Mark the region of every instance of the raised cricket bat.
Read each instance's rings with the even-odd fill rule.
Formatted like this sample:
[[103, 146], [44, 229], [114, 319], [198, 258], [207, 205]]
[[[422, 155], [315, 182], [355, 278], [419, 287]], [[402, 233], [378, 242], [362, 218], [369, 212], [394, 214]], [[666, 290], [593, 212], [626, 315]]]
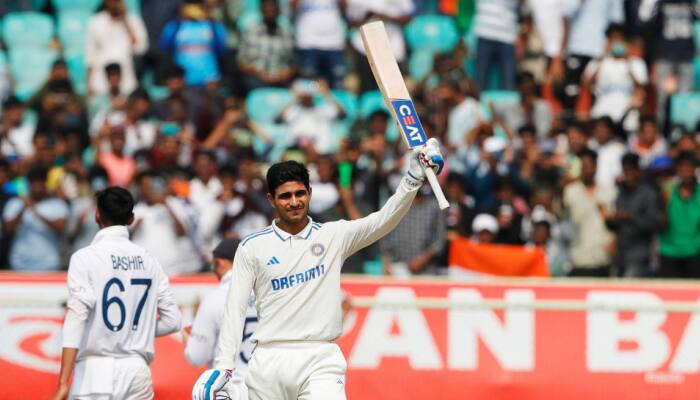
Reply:
[[[375, 21], [363, 25], [360, 29], [364, 46], [373, 74], [394, 119], [398, 125], [405, 143], [411, 148], [422, 146], [426, 143], [427, 138], [407, 89], [402, 75], [392, 50], [384, 25], [382, 21]], [[426, 176], [438, 202], [440, 209], [448, 208], [449, 204], [444, 195], [433, 170], [429, 168], [425, 170]]]

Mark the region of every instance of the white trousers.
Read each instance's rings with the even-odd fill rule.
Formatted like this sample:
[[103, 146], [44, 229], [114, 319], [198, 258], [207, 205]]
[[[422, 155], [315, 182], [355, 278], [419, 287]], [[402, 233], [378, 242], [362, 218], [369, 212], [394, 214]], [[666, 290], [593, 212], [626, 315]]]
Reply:
[[69, 399], [74, 400], [152, 400], [154, 396], [151, 372], [145, 360], [140, 357], [116, 358], [99, 357], [78, 361], [75, 366], [73, 382]]
[[285, 342], [257, 346], [250, 361], [246, 382], [248, 389], [249, 400], [345, 400], [345, 375], [347, 366], [343, 355], [340, 349], [335, 343], [327, 342]]

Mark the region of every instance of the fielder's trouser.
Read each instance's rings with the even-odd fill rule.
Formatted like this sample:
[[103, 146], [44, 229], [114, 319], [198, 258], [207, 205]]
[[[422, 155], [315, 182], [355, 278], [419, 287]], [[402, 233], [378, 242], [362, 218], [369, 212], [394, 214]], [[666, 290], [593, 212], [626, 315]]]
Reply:
[[255, 350], [251, 359], [246, 380], [250, 400], [345, 400], [345, 384], [346, 362], [340, 349], [335, 343], [327, 342], [276, 342], [278, 343], [258, 345]]
[[69, 400], [152, 400], [154, 396], [150, 369], [144, 359], [140, 357], [119, 358], [99, 357], [89, 357], [76, 363], [73, 382], [69, 396]]

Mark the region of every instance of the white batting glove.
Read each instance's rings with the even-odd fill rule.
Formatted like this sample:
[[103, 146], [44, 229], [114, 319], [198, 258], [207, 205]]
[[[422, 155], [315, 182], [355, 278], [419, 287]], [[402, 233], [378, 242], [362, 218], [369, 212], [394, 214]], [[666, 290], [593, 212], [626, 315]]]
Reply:
[[192, 392], [192, 400], [213, 400], [217, 399], [217, 392], [224, 392], [224, 388], [225, 386], [231, 378], [232, 374], [232, 370], [226, 369], [227, 370], [217, 369], [208, 369], [201, 374], [194, 386]]
[[439, 175], [443, 168], [444, 164], [444, 160], [440, 150], [440, 144], [438, 140], [434, 138], [430, 138], [424, 146], [414, 148], [410, 157], [410, 161], [408, 173], [410, 177], [418, 181], [422, 182], [426, 180], [425, 171], [426, 168], [432, 168], [436, 175]]

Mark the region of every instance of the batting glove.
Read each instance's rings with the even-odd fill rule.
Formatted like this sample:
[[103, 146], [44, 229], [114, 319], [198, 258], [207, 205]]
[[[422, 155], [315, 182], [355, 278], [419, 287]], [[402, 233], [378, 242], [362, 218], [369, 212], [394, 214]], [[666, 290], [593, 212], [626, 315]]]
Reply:
[[408, 173], [411, 178], [422, 182], [426, 180], [425, 171], [426, 168], [432, 168], [436, 175], [439, 175], [443, 168], [444, 164], [444, 160], [440, 150], [440, 144], [438, 140], [434, 138], [430, 138], [425, 145], [413, 149], [411, 155]]
[[217, 392], [224, 391], [225, 386], [231, 378], [232, 374], [232, 370], [208, 369], [201, 374], [194, 386], [192, 392], [192, 400], [215, 400], [217, 397]]

